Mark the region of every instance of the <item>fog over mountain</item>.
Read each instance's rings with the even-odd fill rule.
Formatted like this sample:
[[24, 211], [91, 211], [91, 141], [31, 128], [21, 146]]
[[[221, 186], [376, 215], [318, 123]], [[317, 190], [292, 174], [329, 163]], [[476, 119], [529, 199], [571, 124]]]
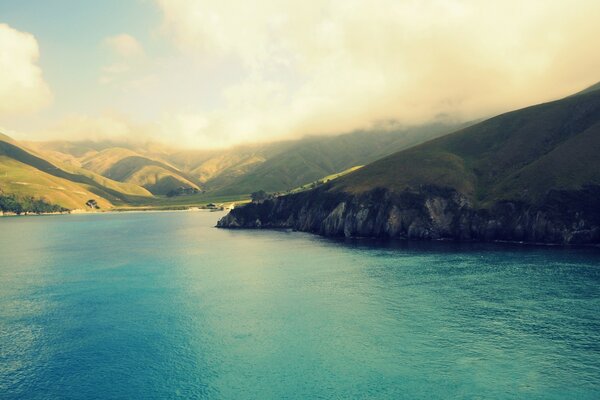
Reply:
[[[314, 2], [292, 1], [231, 2], [183, 0], [160, 0], [125, 3], [113, 1], [81, 4], [26, 3], [18, 7], [0, 3], [0, 128], [17, 139], [39, 140], [62, 139], [72, 140], [139, 139], [203, 149], [296, 138], [308, 135], [334, 134], [389, 125], [414, 126], [426, 123], [468, 121], [568, 95], [596, 82], [600, 64], [600, 53], [593, 48], [593, 38], [600, 37], [600, 3], [593, 0], [579, 0], [570, 2], [520, 1], [489, 2], [448, 0], [431, 2], [380, 0], [369, 2], [334, 0]], [[42, 21], [34, 15], [48, 15]]]
[[596, 244], [600, 242], [600, 118], [600, 86], [596, 84], [585, 90], [560, 100], [532, 106], [506, 113], [419, 145], [395, 153], [308, 191], [263, 199], [233, 210], [218, 223], [222, 228], [288, 228], [330, 236], [495, 241], [573, 244]]

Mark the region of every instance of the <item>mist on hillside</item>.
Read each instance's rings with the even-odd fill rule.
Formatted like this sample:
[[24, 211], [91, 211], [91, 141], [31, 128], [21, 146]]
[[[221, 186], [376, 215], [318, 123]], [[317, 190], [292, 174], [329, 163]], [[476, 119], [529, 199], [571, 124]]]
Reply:
[[[143, 13], [151, 9], [156, 14], [146, 30], [128, 30], [127, 26], [111, 27], [112, 33], [93, 32], [93, 40], [86, 36], [64, 38], [46, 37], [43, 30], [58, 23], [49, 18], [46, 28], [0, 19], [0, 65], [6, 66], [0, 76], [0, 128], [15, 138], [33, 140], [80, 140], [152, 141], [178, 147], [205, 149], [300, 138], [309, 135], [328, 135], [367, 129], [380, 130], [382, 126], [417, 126], [434, 122], [463, 122], [566, 96], [598, 81], [600, 54], [590, 49], [590, 38], [600, 37], [600, 3], [589, 0], [561, 3], [509, 1], [495, 4], [471, 1], [403, 2], [380, 0], [368, 4], [333, 0], [310, 7], [301, 1], [237, 3], [158, 0], [140, 3], [136, 18], [149, 18]], [[63, 23], [85, 30], [85, 22], [66, 19]], [[82, 46], [89, 56], [82, 59]], [[58, 42], [63, 50], [56, 53]]]

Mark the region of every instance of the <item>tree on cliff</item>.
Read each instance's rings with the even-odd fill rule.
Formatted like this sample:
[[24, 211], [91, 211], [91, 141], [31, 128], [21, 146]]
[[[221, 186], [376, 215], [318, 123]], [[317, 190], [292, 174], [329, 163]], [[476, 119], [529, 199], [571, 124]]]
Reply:
[[251, 193], [251, 198], [252, 202], [257, 203], [261, 202], [265, 200], [269, 197], [267, 193], [263, 190], [261, 190]]

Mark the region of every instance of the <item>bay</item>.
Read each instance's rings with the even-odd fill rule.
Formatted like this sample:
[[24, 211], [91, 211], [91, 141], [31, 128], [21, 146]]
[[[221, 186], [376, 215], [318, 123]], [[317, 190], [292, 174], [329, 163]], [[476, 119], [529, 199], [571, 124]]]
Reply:
[[149, 212], [58, 216], [0, 218], [0, 398], [51, 399], [134, 398], [223, 398], [227, 399], [308, 398], [337, 398], [592, 399], [600, 397], [600, 253], [597, 249], [445, 243], [416, 243], [330, 240], [298, 232], [225, 230], [213, 228], [222, 212]]

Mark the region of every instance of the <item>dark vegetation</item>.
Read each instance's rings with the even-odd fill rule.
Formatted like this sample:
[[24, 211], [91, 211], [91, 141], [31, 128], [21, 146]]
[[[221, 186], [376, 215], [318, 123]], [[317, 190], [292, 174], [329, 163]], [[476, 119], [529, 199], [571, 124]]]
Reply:
[[68, 210], [60, 206], [48, 203], [42, 199], [34, 199], [36, 198], [26, 196], [20, 197], [10, 194], [2, 194], [0, 191], [0, 211], [18, 214], [29, 213], [41, 214], [42, 213], [47, 213], [66, 212]]
[[90, 199], [86, 201], [85, 205], [90, 208], [93, 209], [100, 209], [100, 207], [95, 199]]
[[258, 190], [260, 191], [253, 192], [250, 197], [251, 197], [252, 202], [256, 202], [255, 203], [264, 201], [270, 197], [264, 190]]
[[196, 188], [180, 186], [180, 187], [171, 190], [165, 195], [168, 197], [183, 196], [192, 195], [200, 193], [200, 190]]

